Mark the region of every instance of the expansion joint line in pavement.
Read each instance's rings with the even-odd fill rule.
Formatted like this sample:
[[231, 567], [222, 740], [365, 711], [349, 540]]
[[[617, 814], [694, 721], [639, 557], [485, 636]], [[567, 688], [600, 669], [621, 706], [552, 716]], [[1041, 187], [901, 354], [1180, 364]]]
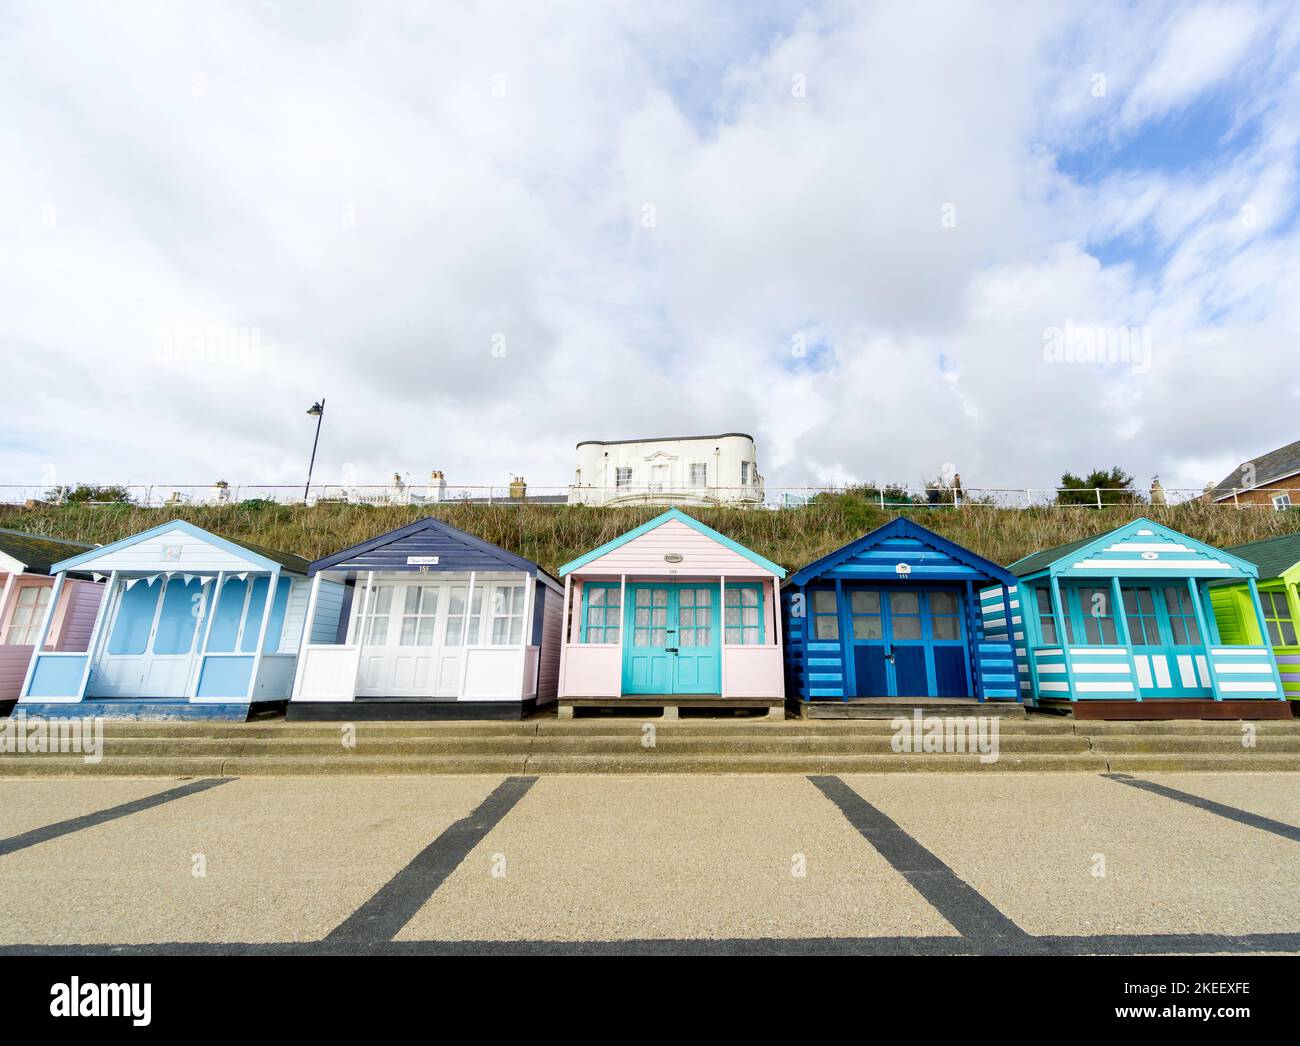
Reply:
[[211, 789], [234, 779], [222, 777], [200, 779], [165, 791], [84, 815], [45, 826], [4, 839], [0, 839], [0, 856], [143, 811], [171, 801]]
[[807, 779], [839, 808], [849, 822], [929, 904], [965, 938], [982, 943], [1026, 944], [1031, 937], [937, 857], [880, 810], [865, 800], [837, 776], [811, 776]]
[[448, 828], [418, 854], [386, 884], [325, 938], [326, 943], [369, 944], [390, 941], [394, 938], [473, 849], [513, 808], [538, 779], [534, 776], [510, 776], [494, 789], [474, 811]]
[[1183, 803], [1227, 819], [1295, 841], [1300, 842], [1300, 827], [1295, 826], [1154, 782], [1136, 778], [1124, 773], [1106, 773], [1101, 776], [1111, 780]]

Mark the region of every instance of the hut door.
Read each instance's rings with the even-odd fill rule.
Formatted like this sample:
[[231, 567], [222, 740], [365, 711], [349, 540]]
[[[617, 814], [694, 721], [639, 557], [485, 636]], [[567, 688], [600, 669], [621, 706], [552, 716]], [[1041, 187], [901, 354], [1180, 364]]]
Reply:
[[403, 697], [432, 697], [437, 686], [440, 646], [446, 610], [441, 588], [437, 584], [400, 583], [376, 585], [364, 629], [357, 629], [363, 643], [356, 696]]
[[631, 625], [625, 637], [622, 690], [626, 694], [718, 694], [720, 690], [720, 611], [717, 585], [665, 584], [637, 584], [628, 586], [628, 598], [631, 608]]
[[1212, 695], [1201, 637], [1190, 592], [1182, 585], [1124, 587], [1122, 595], [1140, 689], [1142, 697], [1208, 697]]
[[969, 696], [968, 648], [964, 631], [962, 593], [952, 590], [850, 588], [846, 590], [851, 628], [849, 633], [856, 684], [856, 696], [879, 697]]
[[184, 698], [195, 662], [199, 624], [204, 616], [206, 593], [199, 577], [186, 582], [180, 575], [150, 583], [143, 579], [121, 593], [115, 608], [107, 643], [93, 673], [88, 693], [98, 697]]

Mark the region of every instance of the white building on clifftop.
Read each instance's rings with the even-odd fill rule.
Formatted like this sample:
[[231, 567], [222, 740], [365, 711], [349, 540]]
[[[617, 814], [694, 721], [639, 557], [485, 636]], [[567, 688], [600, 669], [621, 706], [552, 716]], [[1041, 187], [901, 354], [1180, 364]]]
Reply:
[[639, 504], [688, 506], [729, 505], [761, 505], [764, 495], [763, 480], [757, 469], [755, 442], [750, 435], [743, 433], [726, 433], [715, 435], [670, 437], [640, 440], [584, 441], [577, 444], [577, 465], [568, 503], [596, 505]]

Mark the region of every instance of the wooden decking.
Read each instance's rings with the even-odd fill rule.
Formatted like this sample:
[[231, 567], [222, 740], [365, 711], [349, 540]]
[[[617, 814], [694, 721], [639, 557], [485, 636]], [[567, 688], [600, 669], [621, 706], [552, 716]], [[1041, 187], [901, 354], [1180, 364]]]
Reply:
[[1140, 701], [1126, 700], [1040, 701], [1040, 706], [1069, 710], [1077, 720], [1141, 721], [1185, 719], [1196, 720], [1280, 720], [1293, 718], [1292, 702], [1281, 700], [1148, 699]]
[[925, 715], [971, 716], [994, 716], [1002, 718], [1025, 718], [1025, 708], [1016, 701], [982, 701], [969, 697], [858, 697], [845, 700], [833, 700], [802, 702], [799, 707], [804, 719], [868, 719], [891, 718], [919, 710]]

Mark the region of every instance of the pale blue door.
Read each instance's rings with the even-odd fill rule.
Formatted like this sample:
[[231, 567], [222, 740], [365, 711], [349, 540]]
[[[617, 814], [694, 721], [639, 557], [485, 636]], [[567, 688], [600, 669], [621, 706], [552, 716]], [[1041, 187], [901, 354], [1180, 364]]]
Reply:
[[625, 630], [622, 691], [627, 694], [669, 694], [673, 692], [673, 656], [670, 652], [669, 632], [673, 587], [666, 585], [637, 585], [628, 585], [627, 598], [631, 606], [630, 620], [633, 626]]

